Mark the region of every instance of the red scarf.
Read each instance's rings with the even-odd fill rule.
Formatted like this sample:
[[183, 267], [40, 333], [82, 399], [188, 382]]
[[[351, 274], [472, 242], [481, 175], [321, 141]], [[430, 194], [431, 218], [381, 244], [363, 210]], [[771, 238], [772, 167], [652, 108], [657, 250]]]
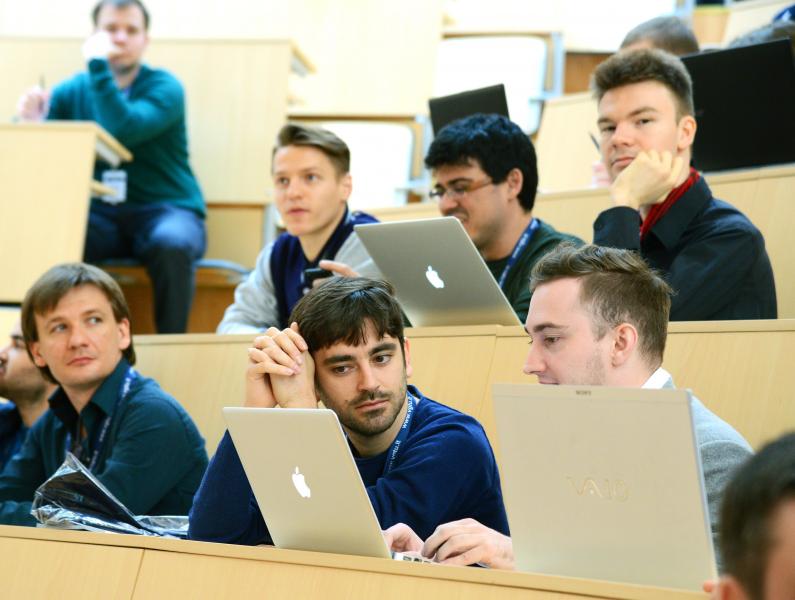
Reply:
[[684, 183], [672, 190], [662, 202], [652, 206], [647, 216], [643, 221], [640, 228], [640, 237], [642, 242], [651, 229], [688, 190], [697, 182], [700, 177], [699, 173], [695, 169], [691, 167], [689, 176]]

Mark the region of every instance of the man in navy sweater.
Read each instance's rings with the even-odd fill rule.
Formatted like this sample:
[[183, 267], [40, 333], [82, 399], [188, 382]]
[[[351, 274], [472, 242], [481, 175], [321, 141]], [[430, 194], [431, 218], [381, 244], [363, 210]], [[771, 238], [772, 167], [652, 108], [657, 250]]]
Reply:
[[[336, 413], [347, 435], [358, 468], [382, 529], [404, 522], [421, 536], [429, 536], [440, 523], [471, 517], [506, 535], [508, 529], [496, 461], [483, 429], [475, 419], [429, 399], [405, 380], [412, 373], [408, 341], [404, 339], [402, 314], [389, 283], [365, 278], [333, 278], [311, 291], [296, 304], [287, 329], [270, 328], [250, 349], [245, 407], [316, 408], [319, 400]], [[200, 540], [254, 545], [273, 542], [228, 432], [223, 438], [196, 495], [190, 517], [189, 537]]]

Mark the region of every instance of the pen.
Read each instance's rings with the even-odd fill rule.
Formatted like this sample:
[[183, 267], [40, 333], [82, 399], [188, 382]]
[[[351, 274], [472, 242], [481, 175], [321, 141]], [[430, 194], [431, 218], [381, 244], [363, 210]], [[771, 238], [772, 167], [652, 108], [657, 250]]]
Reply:
[[589, 136], [595, 147], [596, 147], [597, 151], [601, 153], [601, 151], [599, 143], [594, 135], [590, 132], [589, 131]]

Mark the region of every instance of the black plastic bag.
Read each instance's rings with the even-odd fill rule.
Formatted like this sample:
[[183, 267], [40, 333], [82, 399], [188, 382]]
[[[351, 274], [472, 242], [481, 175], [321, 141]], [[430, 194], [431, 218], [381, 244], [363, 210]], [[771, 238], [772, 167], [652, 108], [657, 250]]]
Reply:
[[66, 459], [56, 472], [36, 490], [32, 506], [31, 514], [44, 526], [65, 529], [75, 529], [180, 538], [187, 538], [188, 516], [135, 516], [98, 481], [72, 453], [67, 453]]

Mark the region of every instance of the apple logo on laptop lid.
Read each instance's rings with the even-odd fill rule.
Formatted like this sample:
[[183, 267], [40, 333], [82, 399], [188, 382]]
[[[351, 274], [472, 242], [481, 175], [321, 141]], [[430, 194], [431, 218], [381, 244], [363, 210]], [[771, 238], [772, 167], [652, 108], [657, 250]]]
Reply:
[[437, 272], [429, 265], [425, 274], [426, 278], [433, 287], [437, 289], [441, 289], [445, 287], [445, 283]]
[[305, 475], [301, 474], [298, 467], [295, 467], [295, 471], [292, 475], [292, 480], [293, 484], [299, 495], [303, 498], [311, 498], [311, 491], [307, 483], [306, 484]]

